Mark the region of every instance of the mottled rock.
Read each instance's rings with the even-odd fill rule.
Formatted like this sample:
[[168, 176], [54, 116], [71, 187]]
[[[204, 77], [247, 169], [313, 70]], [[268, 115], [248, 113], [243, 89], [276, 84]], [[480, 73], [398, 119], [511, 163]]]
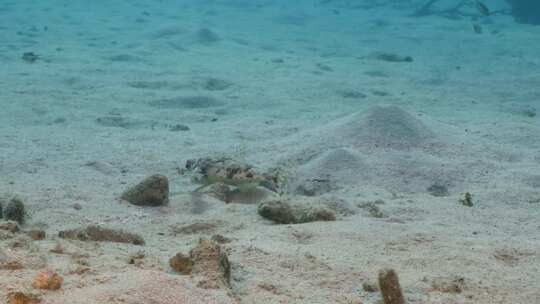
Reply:
[[384, 304], [404, 304], [405, 300], [402, 293], [397, 274], [393, 269], [384, 269], [379, 272], [379, 286], [382, 296]]
[[286, 201], [280, 200], [274, 200], [261, 203], [258, 208], [259, 215], [276, 223], [283, 224], [295, 224], [319, 221], [332, 221], [336, 220], [335, 212], [324, 206], [315, 204], [314, 205], [303, 203], [305, 204], [292, 204]]
[[182, 253], [178, 253], [169, 260], [170, 266], [177, 272], [183, 274], [191, 274], [202, 278], [197, 287], [208, 289], [229, 288], [230, 286], [231, 267], [227, 256], [218, 243], [205, 239], [201, 239], [196, 247], [191, 250], [189, 256]]
[[170, 267], [178, 273], [186, 275], [191, 274], [191, 272], [193, 268], [193, 262], [190, 256], [188, 256], [182, 253], [177, 253], [176, 255], [172, 257], [169, 261]]
[[24, 204], [22, 200], [16, 197], [11, 199], [3, 211], [5, 220], [9, 220], [14, 221], [20, 224], [23, 224], [25, 220], [26, 212]]
[[169, 183], [167, 177], [160, 175], [153, 175], [148, 177], [138, 184], [129, 189], [122, 194], [121, 198], [135, 205], [142, 206], [157, 206], [166, 205], [169, 200]]
[[83, 241], [111, 242], [125, 243], [129, 243], [135, 245], [144, 245], [145, 243], [144, 239], [139, 235], [127, 232], [120, 230], [109, 229], [97, 226], [87, 226], [89, 227], [67, 230], [59, 232], [59, 237], [67, 239], [71, 239]]
[[63, 282], [63, 278], [58, 274], [54, 272], [47, 270], [38, 273], [34, 278], [32, 284], [33, 287], [37, 289], [56, 290], [60, 289], [60, 286], [61, 288]]
[[34, 229], [26, 232], [29, 237], [33, 240], [36, 241], [45, 239], [46, 235], [46, 232], [42, 230], [38, 229]]
[[19, 232], [19, 227], [17, 223], [13, 221], [6, 221], [8, 222], [4, 222], [0, 223], [0, 230], [7, 231], [12, 233], [16, 233]]
[[281, 224], [289, 224], [296, 223], [297, 219], [295, 218], [293, 210], [289, 204], [282, 201], [277, 200], [275, 201], [264, 202], [259, 205], [258, 210], [259, 215], [274, 222]]
[[37, 304], [41, 302], [40, 298], [38, 296], [21, 292], [12, 292], [7, 295], [7, 304]]

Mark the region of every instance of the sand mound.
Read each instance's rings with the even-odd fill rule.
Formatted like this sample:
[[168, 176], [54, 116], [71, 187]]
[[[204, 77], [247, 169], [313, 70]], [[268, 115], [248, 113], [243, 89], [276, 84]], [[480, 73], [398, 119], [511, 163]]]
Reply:
[[344, 148], [339, 148], [323, 152], [301, 166], [289, 186], [291, 191], [299, 194], [311, 196], [320, 194], [338, 189], [345, 185], [350, 185], [356, 182], [366, 172], [367, 167], [363, 162], [360, 155], [355, 150]]
[[458, 155], [462, 153], [463, 145], [455, 145], [454, 130], [447, 130], [442, 126], [433, 124], [429, 119], [427, 124], [397, 106], [376, 106], [366, 111], [330, 123], [307, 135], [301, 136], [311, 138], [311, 143], [286, 159], [296, 169], [289, 181], [288, 188], [289, 192], [302, 195], [315, 196], [345, 188], [354, 187], [358, 189], [373, 187], [394, 192], [427, 192], [428, 188], [436, 184], [447, 187], [451, 190], [459, 191], [474, 168], [459, 162]]
[[333, 131], [339, 134], [349, 141], [351, 145], [359, 148], [364, 147], [400, 149], [405, 149], [418, 148], [434, 140], [434, 133], [421, 121], [412, 115], [397, 106], [376, 106], [363, 113], [359, 113], [352, 116]]

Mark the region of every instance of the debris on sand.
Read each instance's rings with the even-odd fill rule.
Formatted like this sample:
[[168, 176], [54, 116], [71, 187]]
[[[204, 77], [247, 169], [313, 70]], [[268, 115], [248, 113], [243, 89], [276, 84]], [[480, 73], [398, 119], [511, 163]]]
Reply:
[[20, 198], [15, 197], [10, 199], [7, 205], [3, 211], [4, 218], [9, 221], [14, 221], [20, 224], [24, 224], [26, 213], [25, 207], [23, 202]]
[[53, 290], [57, 290], [61, 287], [63, 282], [63, 278], [58, 274], [49, 270], [45, 270], [40, 272], [35, 276], [33, 280], [32, 287], [39, 289]]
[[41, 302], [41, 300], [38, 296], [21, 292], [12, 292], [7, 295], [7, 304], [37, 304]]
[[97, 226], [87, 226], [89, 227], [60, 231], [59, 233], [59, 237], [69, 239], [83, 241], [109, 242], [128, 243], [135, 245], [144, 245], [145, 243], [144, 239], [139, 235], [119, 230], [110, 229]]
[[138, 184], [130, 188], [122, 194], [121, 199], [125, 200], [135, 205], [142, 206], [159, 206], [166, 205], [169, 200], [169, 183], [167, 177], [162, 175], [153, 175], [146, 178]]
[[171, 258], [169, 262], [171, 267], [177, 272], [183, 274], [191, 274], [197, 276], [201, 276], [202, 280], [198, 284], [199, 287], [207, 289], [229, 288], [230, 278], [231, 273], [230, 264], [227, 255], [222, 249], [220, 245], [215, 242], [209, 240], [201, 239], [196, 247], [192, 249], [188, 256], [180, 252]]
[[261, 203], [258, 208], [259, 215], [276, 223], [281, 224], [296, 224], [319, 221], [335, 221], [336, 217], [335, 212], [324, 206], [305, 204], [292, 204], [283, 200], [274, 200]]

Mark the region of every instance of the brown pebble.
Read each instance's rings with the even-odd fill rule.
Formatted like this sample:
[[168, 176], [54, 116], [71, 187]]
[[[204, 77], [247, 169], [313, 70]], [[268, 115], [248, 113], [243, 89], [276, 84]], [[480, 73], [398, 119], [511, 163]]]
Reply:
[[46, 270], [40, 272], [34, 277], [32, 285], [33, 287], [38, 289], [57, 290], [60, 288], [63, 282], [63, 278], [59, 275], [58, 274], [51, 271]]
[[21, 292], [12, 292], [7, 295], [7, 304], [36, 304], [41, 302], [41, 300], [36, 296], [32, 295], [28, 295]]
[[46, 235], [45, 231], [41, 230], [31, 230], [27, 232], [28, 236], [30, 236], [31, 239], [35, 241], [41, 240], [45, 239]]
[[8, 231], [12, 233], [16, 233], [19, 232], [19, 227], [17, 223], [13, 221], [6, 221], [8, 222], [0, 223], [0, 230], [3, 230]]
[[384, 269], [379, 271], [379, 286], [383, 299], [383, 304], [404, 304], [405, 302], [396, 272], [392, 269]]
[[186, 275], [191, 273], [193, 267], [193, 263], [192, 259], [188, 256], [182, 253], [177, 253], [176, 255], [172, 257], [169, 261], [170, 266], [177, 272], [182, 274], [186, 274]]

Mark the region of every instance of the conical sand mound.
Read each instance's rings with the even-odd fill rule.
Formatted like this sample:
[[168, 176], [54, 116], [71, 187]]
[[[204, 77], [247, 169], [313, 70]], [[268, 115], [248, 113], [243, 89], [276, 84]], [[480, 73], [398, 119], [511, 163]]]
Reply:
[[335, 132], [342, 135], [351, 145], [356, 147], [377, 148], [404, 149], [419, 148], [433, 141], [435, 137], [432, 131], [421, 121], [407, 112], [396, 106], [376, 106], [364, 113], [360, 113], [352, 116], [340, 126], [335, 129]]

